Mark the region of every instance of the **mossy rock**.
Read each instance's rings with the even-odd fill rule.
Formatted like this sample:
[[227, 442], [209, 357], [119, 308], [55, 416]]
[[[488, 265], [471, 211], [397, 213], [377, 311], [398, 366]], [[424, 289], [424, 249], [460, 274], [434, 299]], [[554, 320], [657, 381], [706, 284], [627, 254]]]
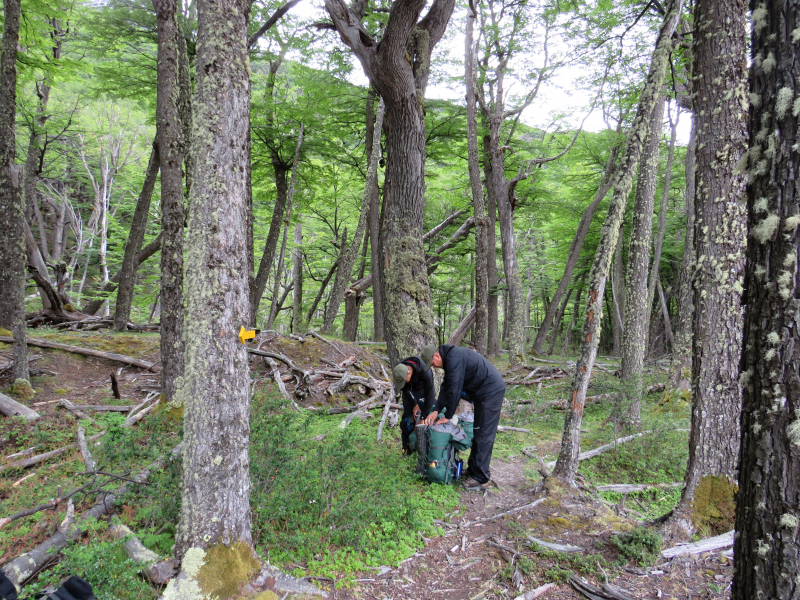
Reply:
[[241, 541], [229, 547], [219, 543], [207, 550], [204, 563], [197, 575], [197, 581], [203, 593], [213, 598], [227, 599], [232, 597], [259, 571], [260, 563], [254, 554], [252, 548], [245, 542]]
[[15, 380], [10, 390], [11, 394], [20, 398], [29, 400], [35, 396], [36, 392], [31, 385], [29, 381], [20, 378]]

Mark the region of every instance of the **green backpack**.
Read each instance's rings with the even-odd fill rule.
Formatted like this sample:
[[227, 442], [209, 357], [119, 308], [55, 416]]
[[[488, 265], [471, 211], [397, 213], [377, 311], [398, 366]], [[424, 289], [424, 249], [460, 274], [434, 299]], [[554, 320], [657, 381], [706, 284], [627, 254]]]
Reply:
[[452, 422], [428, 426], [427, 437], [427, 445], [425, 474], [428, 481], [433, 483], [448, 484], [452, 482], [456, 465], [456, 451], [467, 450], [471, 445], [471, 439], [462, 428]]

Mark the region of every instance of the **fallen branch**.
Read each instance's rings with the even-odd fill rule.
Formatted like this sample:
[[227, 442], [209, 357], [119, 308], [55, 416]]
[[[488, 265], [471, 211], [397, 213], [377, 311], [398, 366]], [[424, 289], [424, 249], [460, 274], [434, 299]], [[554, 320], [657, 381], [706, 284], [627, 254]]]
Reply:
[[87, 420], [96, 426], [97, 426], [96, 421], [84, 413], [75, 406], [72, 402], [67, 399], [61, 399], [57, 405], [64, 408], [77, 418]]
[[[13, 584], [19, 587], [51, 561], [56, 558], [58, 552], [70, 542], [80, 536], [88, 525], [108, 513], [118, 499], [126, 493], [132, 484], [126, 483], [113, 491], [105, 493], [82, 517], [63, 531], [60, 531], [28, 552], [23, 554], [4, 566], [6, 574]], [[176, 457], [180, 454], [182, 443], [138, 473], [133, 479], [138, 483], [145, 483], [153, 471], [163, 468], [169, 456]]]
[[300, 407], [288, 392], [282, 379], [278, 364], [270, 357], [265, 357], [265, 360], [271, 368], [273, 378], [282, 394], [290, 401], [296, 410], [301, 411]]
[[601, 585], [599, 588], [578, 577], [574, 574], [570, 576], [569, 581], [573, 588], [591, 600], [636, 600], [620, 588], [606, 583]]
[[[77, 448], [77, 443], [73, 443], [55, 450], [37, 455], [21, 460], [13, 462], [0, 466], [0, 473], [4, 470], [13, 468], [18, 469], [26, 468], [65, 453], [71, 449]], [[98, 438], [106, 432], [101, 432], [90, 437], [88, 441], [92, 441]]]
[[665, 559], [671, 559], [683, 555], [690, 555], [727, 548], [733, 545], [734, 541], [734, 531], [732, 530], [721, 535], [705, 539], [695, 543], [679, 545], [662, 551], [661, 554]]
[[498, 426], [496, 431], [503, 432], [513, 432], [530, 433], [529, 429], [507, 426]]
[[326, 394], [333, 396], [335, 394], [347, 387], [351, 377], [348, 371], [338, 380], [340, 381], [335, 382], [329, 386], [326, 390]]
[[130, 427], [139, 421], [145, 416], [159, 406], [160, 402], [158, 400], [150, 406], [129, 417], [123, 422], [122, 427]]
[[107, 412], [128, 412], [135, 408], [135, 405], [77, 405], [73, 404], [73, 407], [78, 410], [84, 411]]
[[38, 412], [24, 405], [1, 393], [0, 394], [0, 413], [10, 417], [18, 416], [28, 421], [37, 420], [40, 416]]
[[141, 573], [154, 584], [162, 586], [167, 584], [168, 580], [174, 577], [178, 572], [179, 562], [175, 559], [165, 559], [144, 546], [128, 527], [123, 524], [115, 517], [109, 530], [116, 539], [125, 539], [124, 548], [128, 557], [137, 563], [141, 565]]
[[[611, 443], [603, 445], [590, 451], [584, 452], [579, 454], [578, 459], [580, 461], [586, 460], [594, 457], [616, 447], [616, 446], [636, 439], [647, 433], [651, 433], [649, 430], [644, 432], [638, 433], [618, 439]], [[557, 461], [551, 461], [547, 463], [548, 468], [553, 468]]]
[[[92, 349], [78, 347], [65, 344], [30, 338], [26, 338], [27, 345], [31, 346], [61, 350], [77, 354], [99, 358], [135, 366], [157, 373], [161, 371], [161, 367], [155, 363], [151, 363], [146, 361], [119, 354], [99, 351]], [[13, 337], [0, 336], [0, 342], [13, 343]]]
[[566, 553], [582, 552], [585, 548], [570, 545], [547, 542], [531, 536], [526, 535], [527, 539], [536, 544], [549, 550]]
[[538, 587], [523, 594], [515, 598], [515, 600], [534, 600], [540, 597], [550, 589], [556, 586], [554, 583], [549, 583]]
[[380, 441], [382, 437], [383, 429], [389, 413], [392, 404], [391, 400], [391, 396], [389, 396], [386, 401], [385, 407], [382, 416], [378, 429], [377, 434], [376, 441]]
[[318, 334], [312, 330], [309, 330], [308, 335], [312, 336], [329, 345], [340, 354], [347, 359], [347, 355], [338, 348], [335, 344]]
[[14, 521], [37, 513], [45, 510], [56, 509], [64, 501], [94, 485], [96, 481], [93, 479], [84, 485], [72, 491], [67, 494], [54, 499], [31, 508], [16, 512], [8, 517], [0, 518], [0, 530], [6, 525]]
[[97, 466], [89, 449], [84, 428], [78, 425], [77, 431], [78, 447], [83, 459], [86, 471], [96, 471]]
[[37, 449], [38, 445], [35, 446], [16, 453], [9, 455], [5, 458], [5, 461], [9, 461], [18, 458], [31, 455]]
[[596, 486], [596, 490], [604, 492], [615, 492], [625, 494], [655, 489], [672, 488], [678, 488], [683, 487], [684, 483], [682, 482], [677, 482], [673, 483], [668, 483], [652, 485], [620, 484], [612, 484]]
[[517, 507], [495, 515], [491, 517], [487, 517], [474, 520], [475, 523], [490, 521], [512, 514], [535, 507], [544, 502], [547, 498], [541, 498], [533, 502]]
[[303, 379], [307, 384], [310, 378], [310, 374], [296, 365], [293, 361], [284, 355], [279, 353], [262, 350], [259, 348], [248, 348], [248, 353], [264, 357], [272, 358], [280, 361], [287, 365], [291, 369], [301, 374]]
[[341, 429], [344, 429], [360, 414], [368, 415], [369, 406], [365, 408], [355, 410], [344, 419], [341, 422], [338, 427]]

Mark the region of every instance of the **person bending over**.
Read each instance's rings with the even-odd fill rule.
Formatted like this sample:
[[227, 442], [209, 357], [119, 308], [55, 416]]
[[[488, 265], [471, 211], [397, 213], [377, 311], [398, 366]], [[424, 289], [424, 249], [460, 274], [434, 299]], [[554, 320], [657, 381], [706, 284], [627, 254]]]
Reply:
[[409, 443], [409, 436], [414, 431], [417, 420], [428, 416], [431, 406], [435, 399], [435, 391], [432, 371], [428, 368], [430, 363], [426, 363], [418, 356], [407, 358], [396, 365], [393, 370], [393, 376], [396, 389], [402, 392], [403, 413], [401, 419], [401, 433], [403, 453], [408, 454], [413, 451]]
[[[427, 425], [445, 422], [455, 414], [463, 390], [475, 406], [474, 437], [467, 470], [468, 477], [463, 484], [466, 489], [486, 489], [490, 483], [490, 463], [506, 387], [501, 375], [493, 365], [484, 357], [471, 349], [446, 345], [429, 345], [422, 349], [421, 357], [425, 363], [444, 370], [445, 373], [437, 401], [429, 408], [430, 412], [424, 421]], [[438, 418], [441, 412], [446, 417]]]

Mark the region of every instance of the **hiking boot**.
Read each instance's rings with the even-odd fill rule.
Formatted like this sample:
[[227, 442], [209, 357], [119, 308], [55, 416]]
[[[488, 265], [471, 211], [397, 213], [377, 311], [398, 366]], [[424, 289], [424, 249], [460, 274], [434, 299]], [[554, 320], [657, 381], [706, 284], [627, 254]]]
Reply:
[[472, 477], [469, 477], [462, 482], [462, 486], [467, 490], [483, 490], [488, 489], [491, 484], [491, 480], [482, 483]]

